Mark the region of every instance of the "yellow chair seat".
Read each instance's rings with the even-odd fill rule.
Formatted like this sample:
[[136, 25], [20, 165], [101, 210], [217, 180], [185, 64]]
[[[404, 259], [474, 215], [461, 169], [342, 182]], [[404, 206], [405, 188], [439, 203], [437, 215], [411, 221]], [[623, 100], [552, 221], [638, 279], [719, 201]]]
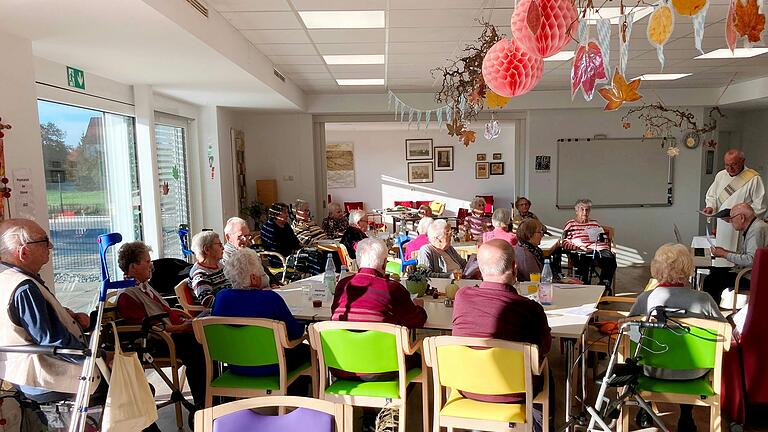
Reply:
[[457, 390], [452, 390], [449, 398], [439, 413], [443, 416], [476, 419], [513, 423], [525, 423], [525, 404], [520, 404], [496, 403], [483, 402], [470, 399], [463, 397]]

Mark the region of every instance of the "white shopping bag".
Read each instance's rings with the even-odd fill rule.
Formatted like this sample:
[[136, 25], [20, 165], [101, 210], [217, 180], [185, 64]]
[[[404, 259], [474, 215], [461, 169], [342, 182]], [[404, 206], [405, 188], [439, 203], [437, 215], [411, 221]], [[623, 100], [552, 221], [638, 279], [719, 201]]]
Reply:
[[158, 419], [157, 408], [143, 369], [136, 353], [122, 353], [115, 324], [112, 322], [115, 342], [115, 351], [102, 425], [102, 432], [136, 432], [148, 427]]

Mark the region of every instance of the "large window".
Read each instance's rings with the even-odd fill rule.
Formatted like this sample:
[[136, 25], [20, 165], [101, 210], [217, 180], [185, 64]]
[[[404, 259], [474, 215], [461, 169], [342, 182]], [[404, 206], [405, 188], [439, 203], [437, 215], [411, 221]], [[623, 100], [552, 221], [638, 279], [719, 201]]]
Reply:
[[[134, 120], [130, 117], [40, 100], [38, 104], [41, 128], [50, 231], [53, 247], [54, 284], [58, 297], [64, 305], [75, 310], [90, 310], [95, 301], [100, 281], [100, 265], [96, 237], [107, 232], [120, 232], [124, 242], [141, 238], [141, 217], [134, 132]], [[115, 248], [110, 248], [110, 273], [114, 275], [117, 268]]]
[[163, 237], [163, 245], [162, 256], [183, 258], [178, 232], [179, 224], [189, 224], [187, 173], [185, 161], [186, 122], [182, 120], [162, 119], [157, 120], [155, 128], [159, 180], [160, 184], [160, 209]]

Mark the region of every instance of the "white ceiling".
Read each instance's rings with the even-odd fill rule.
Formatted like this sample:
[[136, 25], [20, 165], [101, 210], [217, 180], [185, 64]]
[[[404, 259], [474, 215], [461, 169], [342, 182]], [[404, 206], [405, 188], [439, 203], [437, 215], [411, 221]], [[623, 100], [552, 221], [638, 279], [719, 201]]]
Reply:
[[[368, 93], [384, 91], [382, 86], [339, 87], [335, 80], [341, 78], [386, 78], [386, 88], [411, 92], [436, 90], [440, 82], [432, 77], [430, 69], [446, 65], [446, 59], [455, 59], [464, 46], [476, 38], [482, 29], [475, 19], [483, 18], [496, 25], [499, 30], [510, 36], [509, 24], [515, 0], [210, 0], [206, 2], [219, 12], [273, 62], [277, 68], [308, 93]], [[676, 16], [674, 32], [664, 51], [666, 60], [663, 72], [693, 74], [675, 81], [643, 82], [643, 89], [678, 87], [722, 87], [731, 81], [740, 82], [768, 75], [768, 54], [749, 59], [707, 60], [693, 60], [700, 53], [694, 48], [693, 31], [690, 17]], [[307, 10], [384, 10], [386, 14], [386, 29], [337, 29], [307, 30], [297, 12]], [[645, 33], [648, 18], [644, 18], [633, 25], [627, 75], [632, 77], [661, 71], [655, 50], [646, 39]], [[725, 47], [724, 26], [728, 0], [710, 0], [703, 42], [704, 52]], [[536, 90], [568, 90], [571, 61], [545, 63], [545, 73]], [[327, 54], [385, 54], [385, 65], [326, 65], [322, 57]], [[613, 25], [611, 61], [614, 66], [618, 59], [618, 27]], [[572, 41], [566, 49], [575, 50], [576, 43]]]

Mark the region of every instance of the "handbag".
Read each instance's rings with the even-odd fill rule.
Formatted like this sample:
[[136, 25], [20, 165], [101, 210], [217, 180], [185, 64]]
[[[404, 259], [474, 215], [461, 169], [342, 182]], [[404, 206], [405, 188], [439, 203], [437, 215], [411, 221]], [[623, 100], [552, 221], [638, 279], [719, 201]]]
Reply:
[[153, 424], [158, 418], [157, 408], [143, 369], [136, 353], [124, 353], [121, 348], [116, 325], [111, 323], [114, 332], [115, 350], [103, 419], [102, 432], [134, 432], [139, 431]]

